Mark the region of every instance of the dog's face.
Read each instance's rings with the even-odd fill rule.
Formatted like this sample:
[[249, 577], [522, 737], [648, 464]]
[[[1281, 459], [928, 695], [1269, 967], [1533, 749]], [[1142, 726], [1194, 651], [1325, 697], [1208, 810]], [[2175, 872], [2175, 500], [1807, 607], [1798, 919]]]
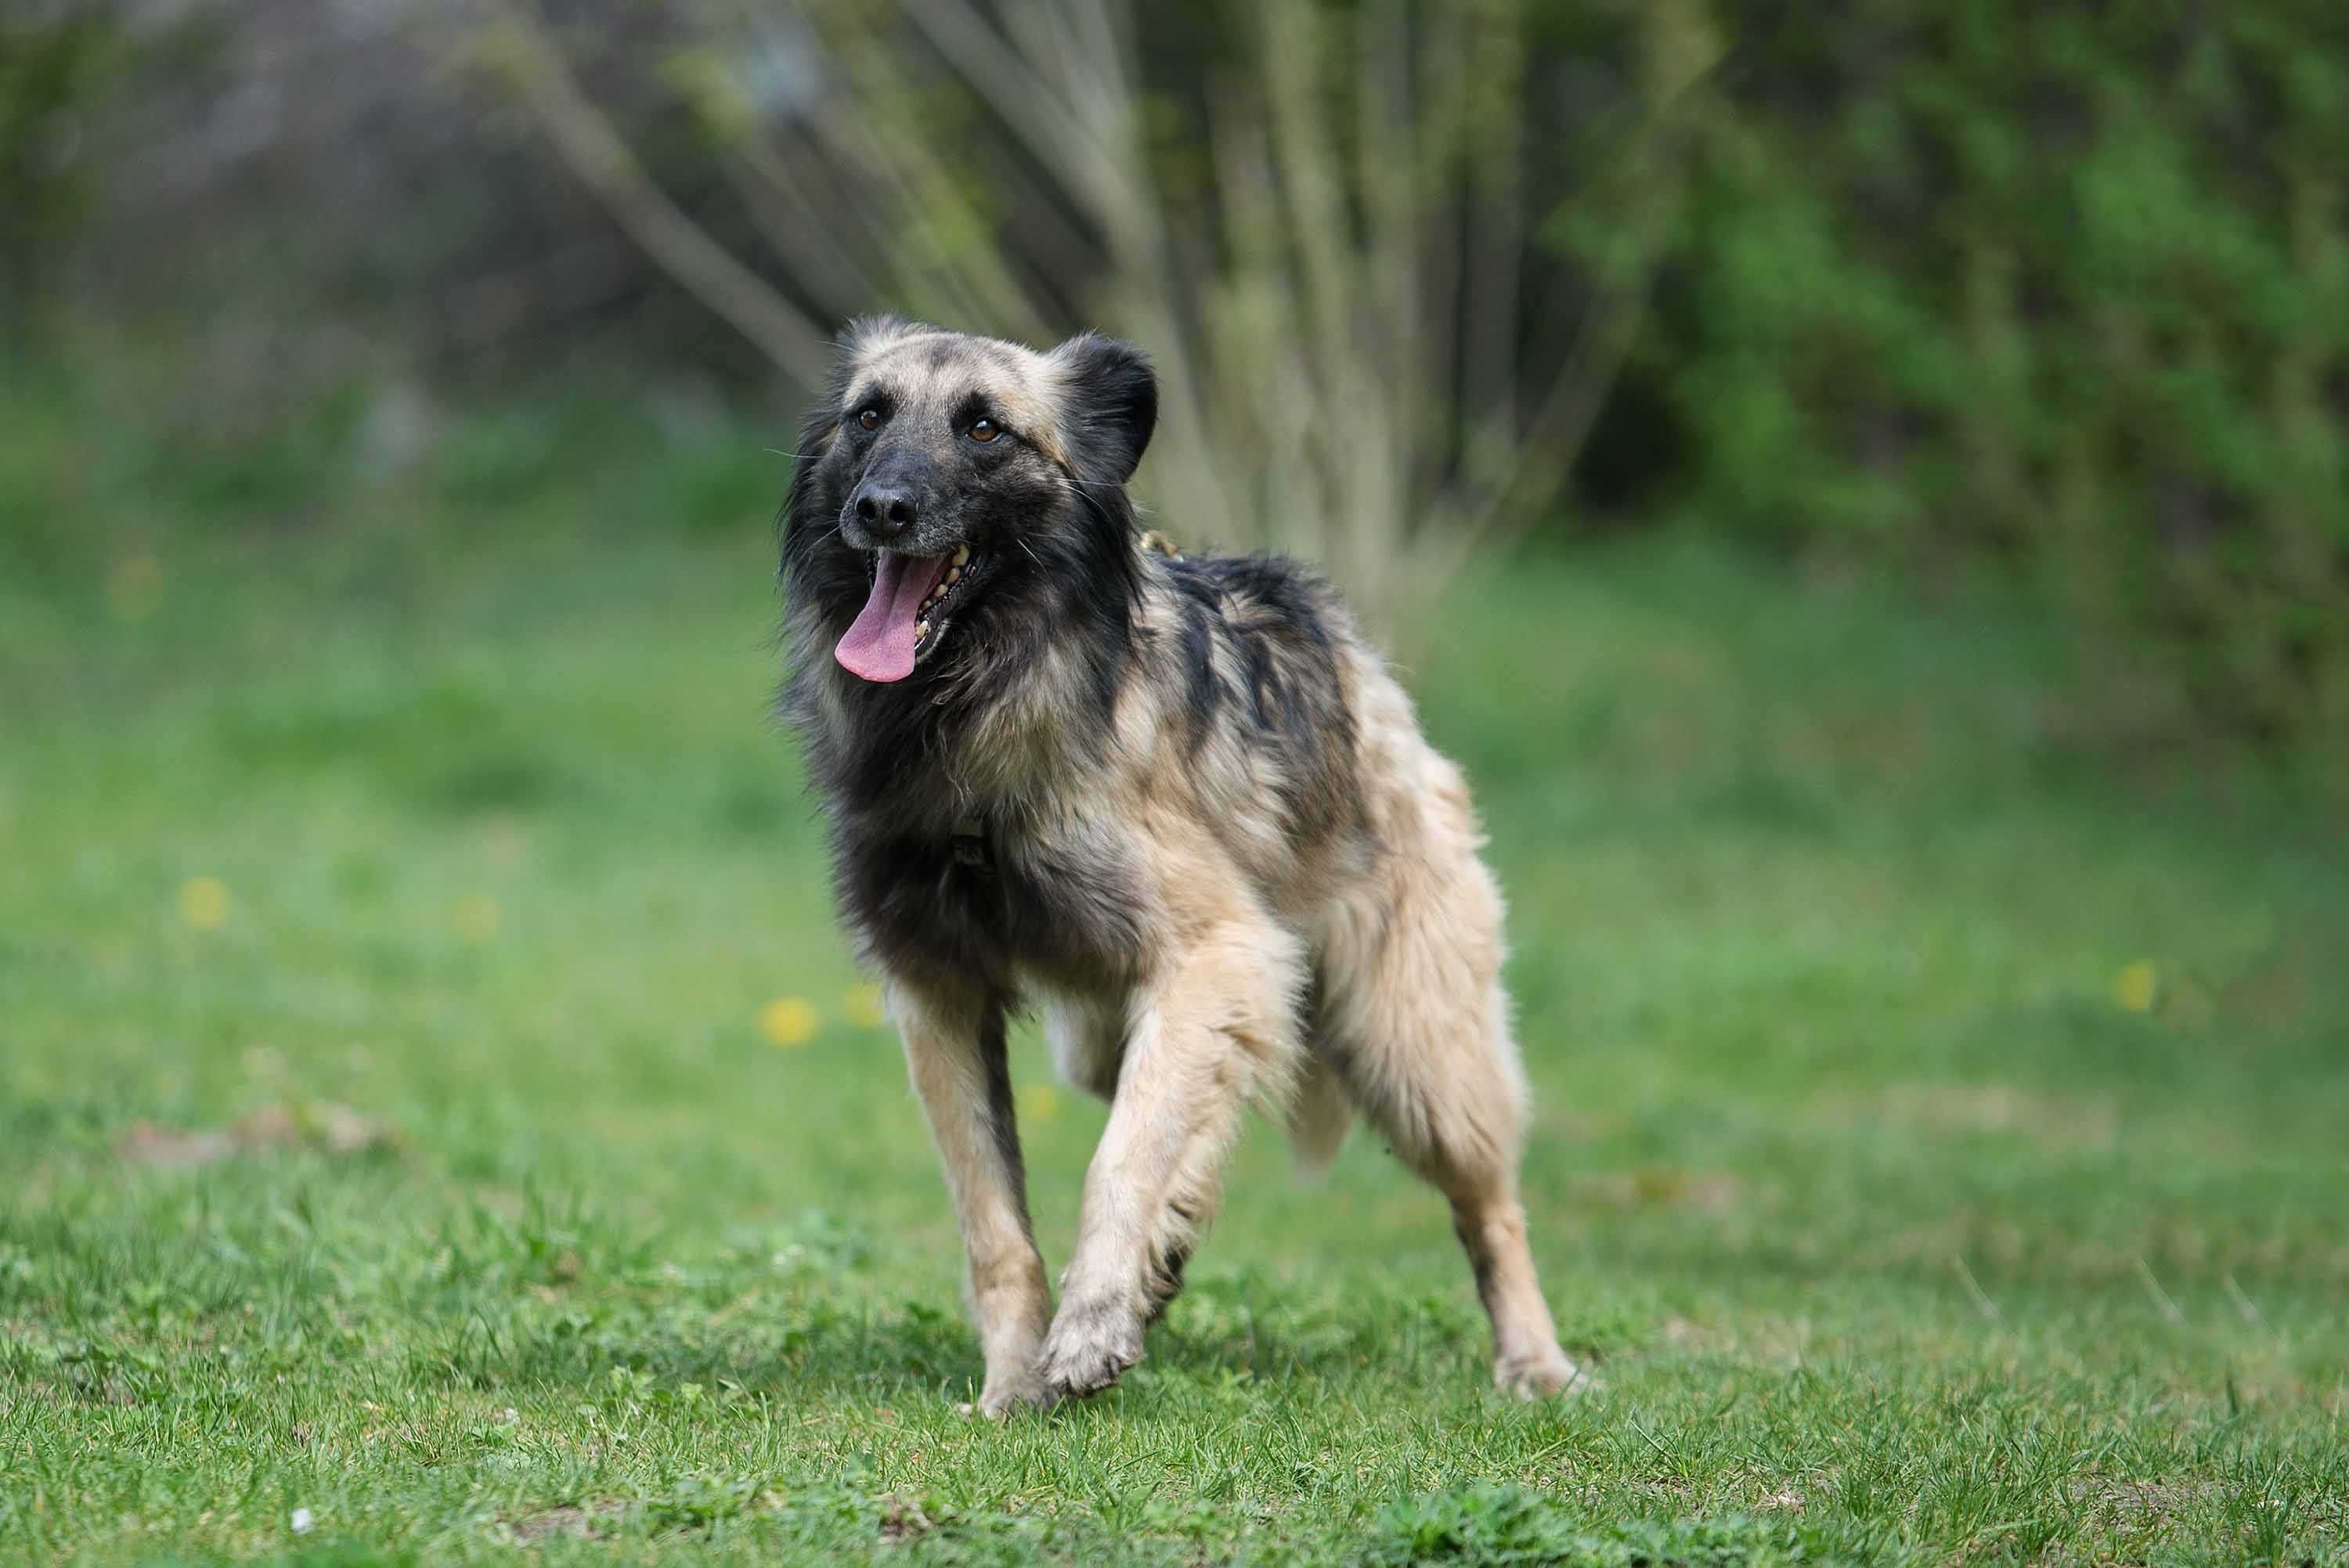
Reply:
[[1069, 553], [1065, 531], [1107, 528], [1123, 511], [1083, 503], [1123, 486], [1139, 461], [1155, 423], [1156, 388], [1148, 366], [1132, 347], [1093, 335], [1077, 337], [1043, 355], [1000, 341], [885, 320], [855, 325], [843, 339], [832, 392], [806, 426], [787, 510], [787, 561], [808, 580], [793, 587], [817, 595], [816, 613], [835, 621], [854, 614], [833, 650], [840, 665], [870, 683], [901, 682], [935, 658], [988, 601]]

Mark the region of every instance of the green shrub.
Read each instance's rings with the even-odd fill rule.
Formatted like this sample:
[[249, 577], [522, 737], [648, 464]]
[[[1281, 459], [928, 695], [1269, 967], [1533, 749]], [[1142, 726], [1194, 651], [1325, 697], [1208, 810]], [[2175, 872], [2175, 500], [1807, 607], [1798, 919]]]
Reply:
[[1926, 573], [1983, 557], [2013, 563], [2051, 587], [2081, 632], [2094, 723], [2132, 738], [2222, 730], [2265, 738], [2349, 737], [2349, 232], [2342, 152], [2349, 147], [2349, 7], [2311, 0], [2184, 9], [2137, 0], [2051, 7], [2017, 0], [1836, 0], [1793, 14], [1769, 0], [1718, 0], [1715, 15], [1733, 49], [1692, 129], [1686, 217], [1661, 298], [1606, 435], [1671, 455], [1632, 479], [1668, 483], [1708, 522], [1777, 545], [1891, 556]]
[[126, 52], [110, 5], [45, 5], [36, 2], [0, 16], [0, 335], [19, 335], [27, 327], [31, 306], [44, 294], [69, 242], [77, 235], [97, 191], [97, 141], [91, 122], [96, 107], [118, 81]]

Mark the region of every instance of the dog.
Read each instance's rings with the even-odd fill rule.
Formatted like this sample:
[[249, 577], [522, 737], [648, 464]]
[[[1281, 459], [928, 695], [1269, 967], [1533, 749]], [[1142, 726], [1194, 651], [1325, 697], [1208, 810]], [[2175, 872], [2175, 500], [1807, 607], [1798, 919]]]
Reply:
[[[989, 1417], [1096, 1393], [1136, 1362], [1216, 1203], [1219, 1171], [1251, 1102], [1278, 1109], [1307, 1168], [1327, 1164], [1358, 1110], [1449, 1202], [1494, 1334], [1497, 1385], [1532, 1398], [1575, 1382], [1538, 1284], [1516, 1181], [1527, 1095], [1502, 984], [1502, 906], [1462, 774], [1423, 739], [1409, 700], [1327, 584], [1281, 558], [1178, 554], [1143, 542], [1125, 490], [1156, 425], [1156, 379], [1136, 348], [1091, 334], [1044, 351], [887, 317], [854, 322], [839, 337], [833, 383], [803, 428], [781, 521], [787, 673], [781, 702], [827, 821], [838, 903], [861, 958], [877, 972], [953, 1195], [986, 1376], [976, 1407]], [[1057, 1305], [1031, 1232], [1005, 1044], [1008, 1016], [1037, 1008], [1060, 1073], [1112, 1107], [1084, 1182], [1081, 1225]]]

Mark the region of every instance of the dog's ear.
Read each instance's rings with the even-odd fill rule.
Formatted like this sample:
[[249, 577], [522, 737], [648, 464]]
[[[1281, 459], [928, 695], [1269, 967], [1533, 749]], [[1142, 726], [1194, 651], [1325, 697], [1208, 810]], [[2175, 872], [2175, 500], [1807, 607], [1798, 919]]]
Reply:
[[901, 318], [885, 315], [855, 318], [843, 325], [833, 336], [833, 356], [828, 380], [805, 418], [794, 447], [793, 471], [778, 520], [787, 538], [803, 516], [819, 462], [837, 438], [843, 403], [858, 363], [871, 352], [915, 328]]
[[829, 450], [839, 431], [838, 395], [830, 393], [811, 407], [801, 428], [792, 450], [792, 475], [784, 509], [786, 521], [795, 516], [820, 460]]
[[1123, 485], [1130, 479], [1146, 449], [1155, 425], [1158, 396], [1154, 375], [1143, 355], [1127, 344], [1091, 333], [1064, 341], [1048, 356], [1060, 371], [1062, 434], [1068, 455], [1080, 478], [1090, 483]]

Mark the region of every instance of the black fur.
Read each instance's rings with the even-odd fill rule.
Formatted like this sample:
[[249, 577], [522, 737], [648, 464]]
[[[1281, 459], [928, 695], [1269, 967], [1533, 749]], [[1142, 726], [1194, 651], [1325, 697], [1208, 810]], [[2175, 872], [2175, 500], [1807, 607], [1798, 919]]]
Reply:
[[1127, 345], [1089, 333], [1064, 345], [1054, 354], [1071, 366], [1073, 414], [1063, 435], [1078, 477], [1095, 489], [1122, 486], [1131, 479], [1154, 432], [1157, 410], [1157, 390], [1154, 374], [1141, 355]]
[[[1018, 433], [978, 448], [953, 434], [986, 413], [984, 340], [917, 337], [918, 387], [891, 386], [885, 371], [852, 385], [861, 334], [905, 335], [902, 323], [854, 327], [835, 382], [808, 421], [783, 512], [782, 567], [793, 662], [783, 696], [829, 821], [839, 903], [869, 956], [894, 973], [1011, 998], [1019, 969], [1098, 974], [1129, 965], [1144, 945], [1137, 872], [1101, 840], [1025, 834], [1020, 813], [1037, 801], [974, 797], [961, 764], [977, 731], [1009, 704], [1050, 696], [1050, 722], [1098, 758], [1125, 684], [1136, 678], [1177, 679], [1195, 748], [1220, 724], [1237, 724], [1272, 759], [1281, 806], [1304, 839], [1360, 823], [1351, 723], [1329, 590], [1286, 562], [1258, 557], [1172, 561], [1141, 552], [1124, 485], [1152, 435], [1157, 396], [1147, 365], [1130, 346], [1087, 335], [1055, 351], [1065, 405], [1058, 431]], [[831, 654], [868, 595], [871, 557], [843, 537], [842, 507], [878, 452], [936, 476], [923, 522], [941, 529], [917, 553], [968, 543], [984, 573], [962, 595], [939, 647], [905, 680], [876, 685], [843, 675]], [[1135, 613], [1150, 583], [1177, 609], [1170, 632], [1143, 635]], [[953, 851], [954, 830], [976, 817], [991, 841], [987, 864], [968, 864]], [[868, 405], [885, 411], [875, 431], [861, 431], [854, 414]]]
[[[1177, 634], [1185, 674], [1188, 720], [1195, 747], [1211, 734], [1227, 702], [1240, 704], [1254, 742], [1279, 759], [1277, 788], [1296, 831], [1309, 839], [1337, 829], [1361, 830], [1354, 734], [1332, 623], [1336, 609], [1327, 586], [1279, 556], [1208, 556], [1168, 561], [1164, 566], [1181, 598], [1182, 624]], [[1218, 669], [1217, 649], [1237, 678], [1237, 690]]]
[[1009, 1178], [1023, 1230], [1030, 1223], [1023, 1157], [1016, 1124], [1016, 1111], [1009, 1072], [1004, 1006], [999, 1001], [987, 1007], [979, 1035], [979, 1053], [985, 1075], [990, 1134]]
[[949, 833], [926, 830], [875, 834], [848, 813], [834, 812], [833, 829], [836, 884], [843, 908], [874, 957], [895, 973], [931, 977], [959, 988], [977, 982], [1010, 994], [1016, 967], [1074, 973], [1114, 968], [1142, 947], [1137, 900], [1127, 867], [1112, 864], [1080, 864], [1019, 842], [999, 843], [989, 864], [973, 867], [954, 856]]
[[[855, 334], [896, 328], [887, 322], [853, 327], [834, 383], [801, 433], [799, 462], [783, 508], [781, 563], [795, 661], [784, 686], [783, 712], [805, 739], [811, 777], [830, 818], [837, 892], [845, 915], [876, 958], [896, 971], [1009, 991], [1015, 957], [1082, 966], [1138, 947], [1130, 877], [1123, 867], [1025, 855], [999, 840], [1014, 824], [985, 822], [999, 839], [988, 867], [961, 865], [952, 851], [952, 831], [972, 805], [956, 791], [950, 765], [975, 725], [1032, 683], [1048, 645], [1074, 660], [1071, 730], [1105, 745], [1112, 714], [1129, 669], [1132, 617], [1141, 574], [1123, 478], [1147, 440], [1154, 399], [1124, 391], [1122, 414], [1084, 422], [1081, 443], [1059, 431], [1057, 443], [1086, 450], [1095, 480], [1048, 460], [1013, 435], [977, 450], [947, 444], [962, 534], [987, 562], [936, 658], [898, 684], [843, 681], [852, 722], [837, 732], [818, 722], [819, 683], [835, 678], [829, 650], [854, 620], [870, 587], [868, 557], [842, 540], [837, 517], [874, 448], [852, 438], [849, 374]], [[1133, 351], [1097, 339], [1086, 360], [1104, 386], [1149, 372]], [[953, 418], [964, 422], [979, 411], [968, 396], [954, 397]]]

